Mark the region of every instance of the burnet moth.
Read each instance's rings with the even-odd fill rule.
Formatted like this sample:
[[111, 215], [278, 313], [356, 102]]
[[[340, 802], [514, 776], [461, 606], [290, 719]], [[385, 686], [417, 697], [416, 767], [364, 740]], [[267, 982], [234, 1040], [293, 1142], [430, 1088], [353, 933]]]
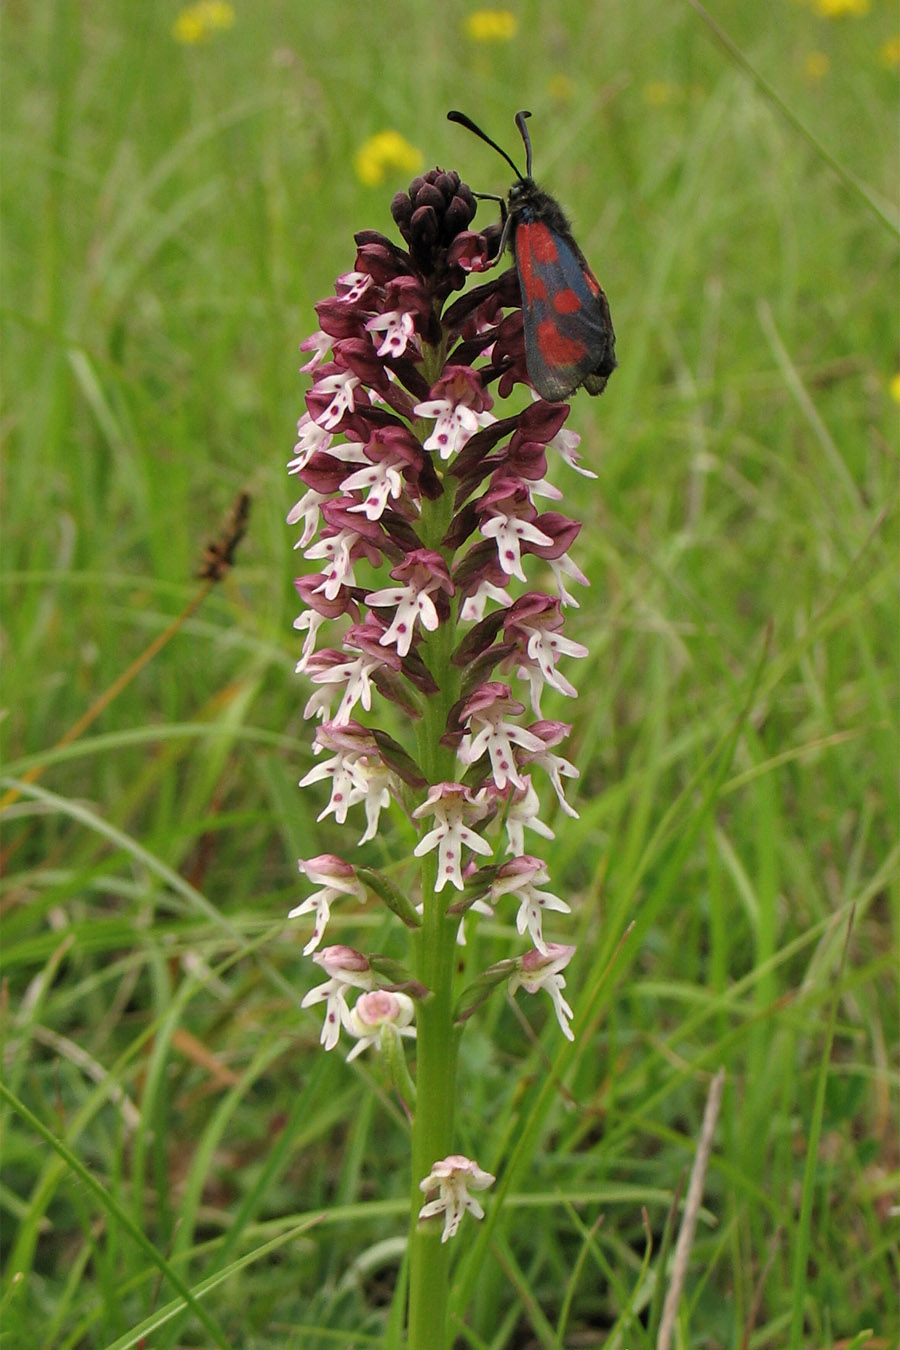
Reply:
[[513, 254], [521, 290], [528, 375], [538, 395], [549, 401], [565, 401], [581, 384], [592, 396], [602, 393], [616, 364], [615, 339], [607, 298], [572, 235], [570, 224], [558, 202], [532, 179], [532, 148], [526, 124], [529, 111], [518, 111], [515, 120], [526, 151], [526, 172], [523, 176], [509, 155], [465, 114], [455, 110], [448, 113], [448, 119], [462, 125], [493, 147], [506, 161], [518, 177], [510, 188], [506, 204], [500, 198], [504, 221], [498, 257], [508, 245]]

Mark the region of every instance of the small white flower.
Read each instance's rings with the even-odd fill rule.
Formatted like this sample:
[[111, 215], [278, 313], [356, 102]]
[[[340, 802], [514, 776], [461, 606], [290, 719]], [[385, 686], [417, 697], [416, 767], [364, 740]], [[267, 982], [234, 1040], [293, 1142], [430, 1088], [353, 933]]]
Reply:
[[311, 543], [319, 527], [321, 516], [320, 509], [323, 503], [329, 500], [329, 494], [321, 493], [310, 488], [304, 495], [291, 509], [286, 518], [288, 524], [293, 525], [303, 519], [304, 527], [300, 537], [293, 548], [304, 548]]
[[334, 600], [343, 586], [351, 587], [356, 585], [353, 564], [353, 549], [360, 539], [360, 535], [350, 529], [345, 529], [321, 539], [306, 550], [304, 556], [311, 561], [322, 560], [322, 573], [324, 580], [318, 588], [328, 600]]
[[499, 564], [507, 575], [516, 577], [524, 582], [527, 580], [522, 566], [520, 546], [522, 542], [536, 544], [547, 547], [553, 545], [553, 540], [531, 522], [511, 512], [504, 515], [496, 510], [480, 523], [481, 536], [495, 540]]
[[464, 885], [461, 870], [462, 846], [467, 846], [475, 852], [488, 857], [492, 852], [491, 846], [465, 824], [465, 815], [477, 817], [481, 812], [474, 802], [470, 790], [462, 784], [444, 782], [431, 787], [425, 802], [413, 811], [414, 818], [419, 819], [428, 814], [435, 814], [436, 826], [421, 839], [414, 850], [414, 856], [421, 857], [433, 848], [438, 847], [438, 872], [435, 888], [439, 892], [449, 880], [457, 889], [462, 890]]
[[298, 868], [313, 884], [322, 887], [288, 913], [289, 918], [300, 917], [308, 913], [315, 913], [315, 923], [311, 938], [304, 948], [304, 955], [308, 955], [317, 948], [324, 934], [330, 915], [330, 907], [333, 901], [343, 894], [351, 895], [364, 903], [367, 898], [366, 888], [356, 877], [353, 867], [334, 855], [324, 854], [306, 860], [298, 859]]
[[541, 860], [529, 855], [522, 855], [501, 866], [491, 886], [491, 897], [494, 901], [506, 894], [514, 894], [519, 900], [520, 906], [517, 916], [517, 931], [521, 934], [528, 931], [536, 949], [545, 954], [549, 949], [542, 935], [542, 917], [545, 910], [567, 913], [571, 912], [569, 905], [551, 892], [539, 889], [536, 884], [550, 880], [545, 864]]
[[301, 1002], [301, 1008], [308, 1008], [326, 1000], [326, 1014], [319, 1040], [327, 1052], [337, 1045], [341, 1025], [346, 1025], [349, 1010], [346, 1000], [348, 990], [353, 987], [365, 990], [371, 990], [375, 977], [367, 958], [356, 950], [343, 945], [334, 945], [322, 949], [313, 955], [312, 960], [322, 966], [330, 978], [325, 982], [308, 991]]
[[[414, 634], [417, 618], [426, 630], [435, 631], [439, 624], [439, 616], [426, 586], [420, 586], [416, 579], [405, 586], [384, 588], [370, 593], [365, 599], [369, 607], [387, 607], [396, 609], [390, 625], [379, 639], [380, 645], [396, 647], [398, 654], [402, 657], [408, 654]], [[431, 584], [430, 589], [437, 589], [441, 582], [437, 579]]]
[[484, 1212], [480, 1204], [468, 1193], [469, 1189], [484, 1190], [496, 1180], [494, 1176], [478, 1167], [476, 1163], [463, 1155], [449, 1155], [434, 1164], [429, 1175], [419, 1183], [419, 1188], [426, 1193], [437, 1187], [439, 1192], [438, 1197], [422, 1206], [418, 1215], [419, 1220], [424, 1220], [444, 1213], [444, 1225], [441, 1242], [445, 1242], [455, 1235], [464, 1212], [468, 1209], [476, 1219], [483, 1219]]
[[332, 394], [331, 402], [315, 420], [319, 426], [327, 431], [332, 430], [342, 419], [345, 413], [355, 408], [355, 390], [361, 383], [360, 379], [349, 371], [342, 371], [319, 379], [315, 387], [317, 392]]
[[341, 275], [336, 279], [335, 290], [339, 300], [350, 305], [357, 304], [372, 284], [373, 278], [369, 273], [351, 271]]
[[520, 789], [525, 787], [524, 780], [518, 771], [512, 747], [515, 744], [530, 752], [541, 752], [544, 744], [526, 728], [506, 719], [504, 714], [515, 715], [522, 711], [522, 705], [511, 699], [498, 697], [491, 705], [478, 708], [468, 714], [468, 730], [461, 740], [457, 753], [461, 763], [468, 765], [474, 764], [486, 750], [491, 761], [493, 781], [501, 790], [511, 783]]
[[580, 584], [586, 586], [590, 584], [588, 579], [578, 566], [574, 563], [566, 552], [561, 557], [545, 560], [556, 581], [558, 595], [562, 604], [576, 608], [580, 607], [578, 600], [567, 589], [563, 578], [567, 575]]
[[349, 511], [364, 513], [369, 520], [377, 520], [381, 518], [389, 499], [398, 499], [401, 495], [403, 487], [403, 480], [400, 466], [385, 458], [376, 463], [366, 463], [364, 467], [343, 480], [342, 491], [349, 494], [355, 491], [368, 491], [365, 501], [349, 507]]
[[312, 457], [318, 451], [328, 451], [334, 435], [315, 423], [308, 412], [302, 415], [297, 424], [298, 440], [294, 447], [294, 458], [288, 462], [288, 471], [292, 474], [301, 472]]
[[370, 1046], [377, 1045], [380, 1049], [384, 1037], [391, 1035], [415, 1038], [416, 1032], [412, 1024], [415, 1010], [413, 1000], [403, 993], [377, 990], [362, 994], [348, 1014], [344, 1024], [347, 1031], [357, 1038], [357, 1043], [347, 1056], [348, 1064]]
[[512, 597], [506, 589], [498, 587], [489, 581], [483, 580], [479, 584], [475, 591], [464, 600], [460, 613], [460, 619], [465, 622], [472, 621], [480, 621], [484, 616], [487, 600], [493, 600], [506, 608], [513, 603]]
[[414, 333], [414, 318], [411, 313], [400, 311], [389, 311], [366, 321], [365, 328], [371, 332], [385, 331], [385, 336], [377, 350], [377, 355], [399, 357], [403, 355]]
[[330, 351], [333, 341], [332, 337], [320, 330], [318, 330], [300, 343], [300, 351], [313, 351], [313, 357], [300, 367], [300, 372], [310, 372], [316, 369], [322, 362], [326, 354]]
[[567, 983], [561, 972], [569, 962], [577, 948], [562, 944], [548, 943], [545, 951], [533, 950], [524, 954], [518, 961], [518, 971], [510, 978], [508, 989], [511, 997], [520, 986], [528, 993], [535, 993], [542, 989], [548, 993], [553, 1003], [559, 1025], [568, 1040], [573, 1041], [574, 1037], [570, 1024], [574, 1012], [561, 993]]
[[486, 411], [480, 413], [462, 403], [455, 403], [448, 399], [438, 399], [421, 403], [414, 408], [415, 416], [437, 419], [431, 435], [424, 443], [424, 450], [438, 452], [442, 460], [447, 460], [462, 448], [480, 428], [497, 420], [492, 414]]
[[576, 452], [581, 439], [579, 434], [562, 427], [558, 433], [548, 442], [548, 446], [557, 450], [561, 457], [575, 472], [588, 479], [597, 479], [597, 475], [589, 469], [582, 467], [580, 461], [581, 457]]

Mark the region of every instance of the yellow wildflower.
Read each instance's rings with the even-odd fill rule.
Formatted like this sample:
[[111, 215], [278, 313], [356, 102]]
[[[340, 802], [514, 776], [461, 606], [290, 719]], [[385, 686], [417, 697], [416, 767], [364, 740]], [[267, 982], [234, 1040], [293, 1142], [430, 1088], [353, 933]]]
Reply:
[[231, 28], [235, 21], [235, 12], [233, 6], [225, 0], [199, 0], [180, 12], [173, 25], [172, 32], [175, 39], [186, 45], [194, 45], [208, 41], [215, 31]]
[[570, 77], [559, 72], [548, 80], [547, 91], [551, 99], [560, 103], [567, 103], [572, 101], [576, 92], [576, 87]]
[[483, 9], [471, 12], [464, 21], [464, 32], [471, 39], [478, 42], [510, 41], [517, 33], [518, 21], [514, 14], [508, 10], [496, 9]]
[[900, 404], [900, 371], [889, 380], [889, 392], [894, 401]]
[[847, 15], [862, 16], [869, 12], [870, 0], [814, 0], [814, 9], [822, 16], [828, 18], [837, 18]]
[[811, 51], [804, 60], [804, 73], [809, 80], [820, 80], [828, 73], [831, 64], [829, 56], [821, 51]]
[[370, 138], [358, 149], [354, 158], [355, 171], [361, 182], [367, 186], [376, 186], [381, 183], [387, 174], [396, 171], [414, 173], [422, 167], [423, 157], [420, 151], [414, 147], [397, 131], [389, 130], [380, 132]]
[[900, 67], [900, 36], [896, 36], [889, 39], [883, 43], [880, 49], [880, 58], [882, 63], [889, 68], [894, 69]]
[[643, 100], [651, 107], [661, 106], [671, 101], [677, 92], [675, 86], [663, 80], [653, 80], [645, 84], [642, 91]]

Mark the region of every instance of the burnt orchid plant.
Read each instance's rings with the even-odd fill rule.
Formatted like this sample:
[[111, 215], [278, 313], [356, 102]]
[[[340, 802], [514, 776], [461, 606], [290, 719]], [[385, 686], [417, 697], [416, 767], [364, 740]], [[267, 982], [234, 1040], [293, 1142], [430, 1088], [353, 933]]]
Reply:
[[[576, 816], [563, 788], [578, 772], [560, 750], [571, 728], [542, 714], [544, 689], [576, 694], [559, 661], [586, 655], [585, 647], [563, 635], [563, 611], [577, 602], [568, 587], [587, 581], [568, 554], [580, 527], [552, 505], [562, 494], [546, 480], [548, 453], [580, 472], [576, 435], [564, 430], [569, 405], [538, 399], [528, 377], [519, 286], [515, 269], [499, 272], [451, 301], [471, 276], [493, 267], [502, 235], [499, 223], [473, 230], [476, 198], [456, 174], [435, 170], [415, 179], [390, 207], [406, 248], [371, 230], [357, 234], [355, 268], [337, 279], [335, 296], [315, 305], [320, 329], [301, 344], [312, 379], [290, 469], [305, 489], [287, 518], [312, 569], [295, 582], [304, 607], [294, 626], [305, 635], [298, 669], [313, 685], [304, 716], [318, 721], [313, 748], [318, 761], [300, 785], [327, 784], [331, 793], [318, 819], [332, 815], [361, 844], [381, 835], [383, 812], [399, 809], [417, 831], [418, 841], [395, 866], [379, 871], [328, 852], [300, 860], [299, 869], [313, 890], [290, 914], [311, 921], [304, 950], [328, 977], [304, 996], [303, 1007], [325, 1004], [321, 1043], [326, 1051], [349, 1046], [348, 1060], [366, 1052], [378, 1054], [411, 1122], [408, 1346], [413, 1350], [445, 1347], [450, 1247], [465, 1214], [484, 1216], [476, 1195], [495, 1180], [479, 1161], [456, 1153], [457, 1058], [462, 1026], [494, 988], [548, 995], [562, 1035], [573, 1040], [563, 972], [575, 949], [545, 933], [545, 915], [568, 913], [534, 847], [554, 834], [539, 814], [548, 789], [565, 815]], [[369, 901], [387, 905], [409, 934], [407, 963], [327, 942], [331, 911]], [[474, 924], [495, 913], [504, 921], [515, 913], [516, 952], [459, 986], [458, 946]], [[525, 392], [521, 411], [499, 411], [498, 401]]]

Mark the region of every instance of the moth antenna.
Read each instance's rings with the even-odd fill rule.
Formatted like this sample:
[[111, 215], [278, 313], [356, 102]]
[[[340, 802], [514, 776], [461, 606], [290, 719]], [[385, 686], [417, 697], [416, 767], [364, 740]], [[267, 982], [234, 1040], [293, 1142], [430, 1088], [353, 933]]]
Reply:
[[[484, 141], [497, 151], [511, 167], [519, 180], [523, 181], [523, 176], [509, 155], [465, 114], [459, 111], [451, 110], [447, 115], [448, 120], [462, 125]], [[530, 174], [530, 144], [526, 139], [526, 144], [529, 157], [529, 176]], [[531, 114], [523, 114], [527, 116]]]
[[526, 119], [532, 116], [530, 111], [522, 110], [517, 113], [515, 118], [516, 124], [522, 138], [526, 152], [526, 176], [531, 179], [532, 173], [532, 148], [529, 133], [526, 124]]

